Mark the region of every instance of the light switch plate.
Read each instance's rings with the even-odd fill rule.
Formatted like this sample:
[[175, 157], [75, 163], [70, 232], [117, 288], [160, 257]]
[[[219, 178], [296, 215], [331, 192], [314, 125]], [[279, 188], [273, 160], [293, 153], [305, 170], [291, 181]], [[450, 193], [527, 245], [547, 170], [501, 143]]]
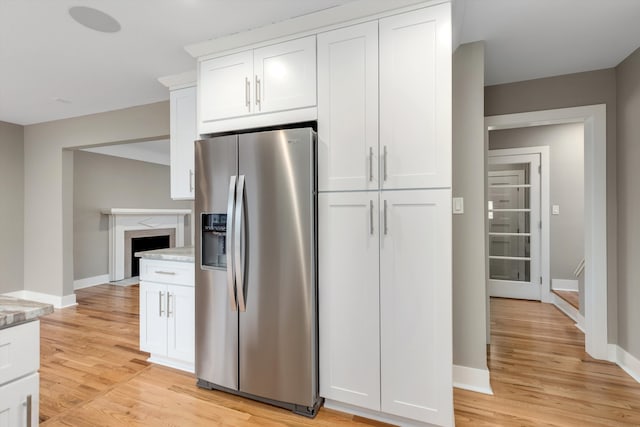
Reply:
[[464, 212], [464, 202], [462, 197], [454, 197], [452, 198], [453, 204], [453, 214], [463, 214]]
[[560, 209], [559, 205], [552, 205], [552, 215], [559, 215], [560, 213]]

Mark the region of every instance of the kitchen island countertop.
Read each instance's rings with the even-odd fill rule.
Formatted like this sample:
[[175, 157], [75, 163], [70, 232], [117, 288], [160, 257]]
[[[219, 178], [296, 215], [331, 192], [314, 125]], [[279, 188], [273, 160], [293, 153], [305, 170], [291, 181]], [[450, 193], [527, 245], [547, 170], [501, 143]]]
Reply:
[[39, 319], [39, 317], [53, 312], [53, 305], [49, 304], [15, 298], [10, 296], [0, 295], [0, 329], [2, 329], [26, 322]]
[[178, 247], [138, 252], [134, 254], [137, 257], [148, 259], [172, 261], [187, 262], [194, 262], [195, 258], [194, 247], [190, 246], [188, 247]]

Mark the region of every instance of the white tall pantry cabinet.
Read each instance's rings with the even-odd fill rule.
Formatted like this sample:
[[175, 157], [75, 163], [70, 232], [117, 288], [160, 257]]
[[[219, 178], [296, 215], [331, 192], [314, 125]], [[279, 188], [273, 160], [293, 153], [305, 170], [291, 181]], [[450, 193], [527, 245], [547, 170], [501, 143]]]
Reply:
[[453, 424], [451, 278], [451, 56], [450, 5], [445, 3], [318, 34], [319, 232], [320, 392], [328, 406], [403, 425], [426, 423], [445, 426]]

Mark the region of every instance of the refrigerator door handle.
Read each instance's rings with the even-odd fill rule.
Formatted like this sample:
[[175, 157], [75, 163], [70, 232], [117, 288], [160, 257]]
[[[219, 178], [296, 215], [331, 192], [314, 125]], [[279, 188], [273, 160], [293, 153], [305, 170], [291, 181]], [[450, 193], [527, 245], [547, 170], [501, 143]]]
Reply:
[[245, 179], [245, 175], [240, 175], [238, 179], [238, 184], [236, 190], [236, 206], [234, 232], [234, 247], [235, 261], [234, 259], [235, 269], [236, 287], [239, 311], [244, 312], [246, 311], [246, 307], [244, 295], [244, 267], [242, 257], [242, 244], [241, 242], [242, 236], [244, 209], [244, 199]]
[[237, 176], [233, 175], [230, 179], [227, 210], [226, 233], [226, 253], [227, 275], [227, 284], [231, 307], [232, 311], [237, 311], [237, 305], [234, 281], [235, 269], [233, 254], [233, 241], [232, 230], [235, 201], [235, 197]]

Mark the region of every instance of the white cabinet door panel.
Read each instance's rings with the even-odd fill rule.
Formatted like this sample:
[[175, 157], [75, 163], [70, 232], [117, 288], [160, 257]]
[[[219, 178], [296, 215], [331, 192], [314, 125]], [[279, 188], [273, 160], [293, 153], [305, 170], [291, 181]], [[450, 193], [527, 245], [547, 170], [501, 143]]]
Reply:
[[318, 83], [319, 191], [368, 190], [378, 188], [378, 23], [375, 21], [331, 31], [318, 35]]
[[[39, 374], [35, 373], [34, 374], [13, 382], [6, 384], [0, 388], [0, 427], [26, 427], [29, 415], [32, 422], [28, 425], [35, 426], [39, 425]], [[29, 395], [31, 400], [31, 406], [26, 405]]]
[[167, 351], [167, 336], [166, 299], [167, 285], [163, 285], [150, 282], [141, 281], [140, 286], [140, 346], [141, 350], [162, 355], [166, 355]]
[[451, 187], [451, 73], [450, 4], [443, 4], [380, 20], [380, 146], [382, 187], [386, 189], [411, 188], [434, 188]]
[[194, 200], [194, 141], [198, 138], [197, 131], [196, 106], [196, 87], [188, 87], [170, 92], [170, 152], [171, 198], [178, 200]]
[[379, 247], [378, 192], [319, 194], [319, 249], [320, 393], [323, 397], [375, 410], [380, 410], [379, 283]]
[[452, 385], [451, 248], [451, 190], [417, 190], [413, 191], [382, 191], [380, 197], [382, 224], [380, 263], [381, 285], [381, 357], [382, 411], [393, 414], [440, 425], [449, 425], [453, 418]]
[[253, 84], [253, 112], [262, 113], [280, 111], [296, 108], [302, 108], [316, 105], [316, 41], [315, 36], [306, 37], [253, 50], [254, 69]]
[[186, 361], [192, 364], [194, 363], [195, 347], [195, 319], [194, 315], [195, 303], [194, 288], [185, 286], [169, 286], [167, 290], [168, 292], [168, 307], [167, 311], [168, 323], [168, 332], [167, 355], [169, 357]]
[[251, 81], [253, 74], [253, 51], [249, 50], [244, 52], [217, 58], [202, 61], [199, 66], [198, 96], [199, 108], [199, 121], [201, 125], [217, 120], [242, 116], [252, 112], [250, 96], [252, 85]]

